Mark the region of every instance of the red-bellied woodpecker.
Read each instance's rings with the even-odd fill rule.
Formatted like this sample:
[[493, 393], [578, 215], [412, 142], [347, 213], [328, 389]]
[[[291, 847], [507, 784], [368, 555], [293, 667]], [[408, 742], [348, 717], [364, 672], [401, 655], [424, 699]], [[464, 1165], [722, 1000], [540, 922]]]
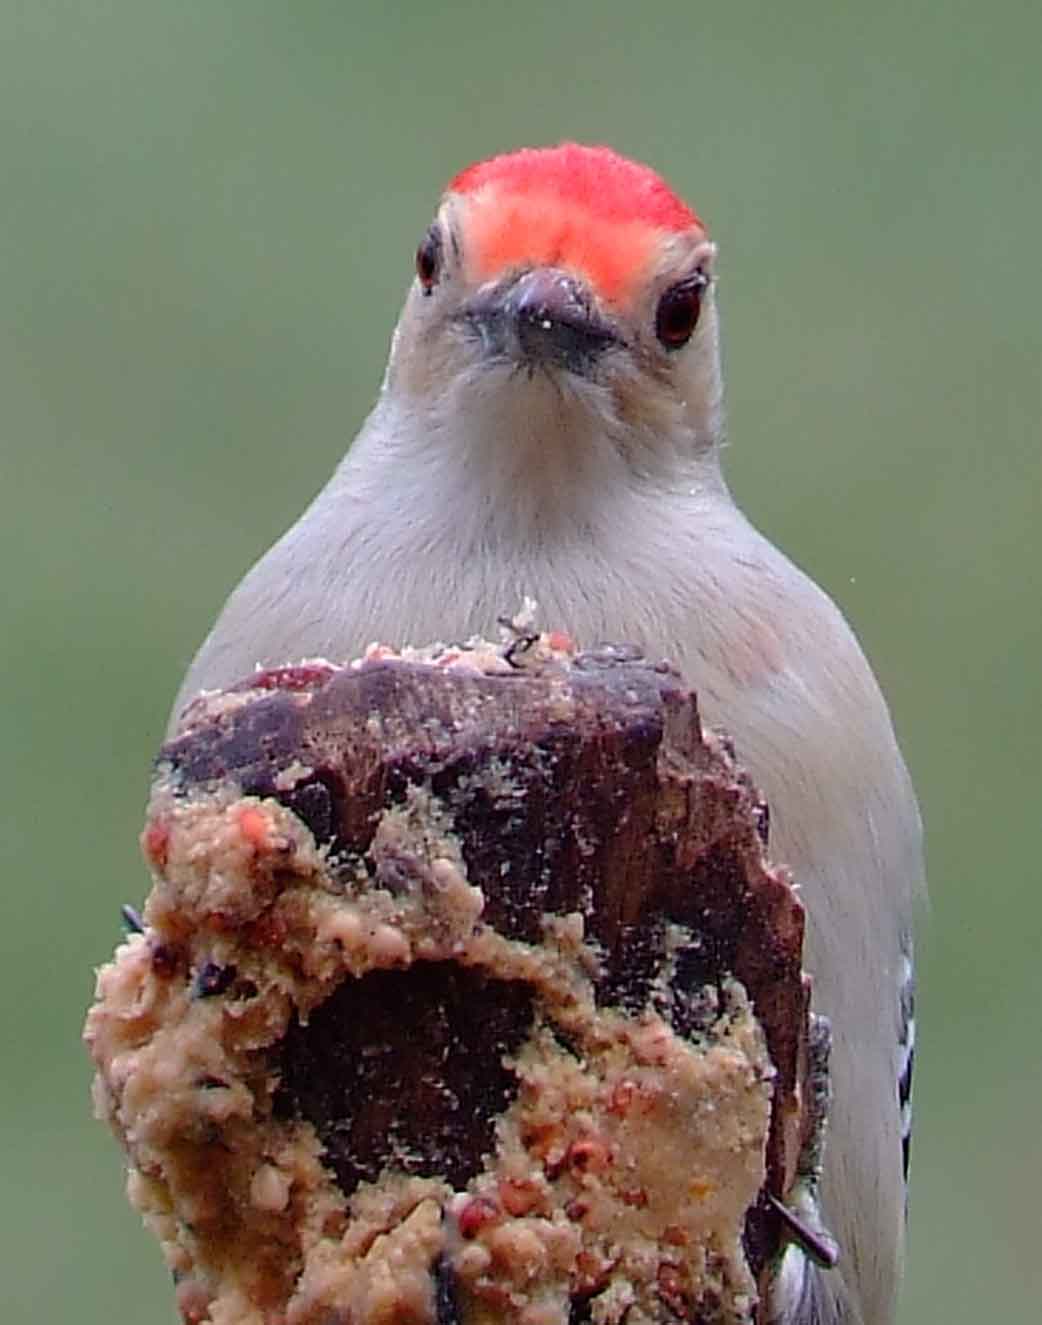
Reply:
[[531, 595], [546, 622], [587, 644], [603, 639], [631, 641], [676, 663], [697, 690], [704, 718], [726, 730], [771, 807], [771, 856], [791, 867], [806, 904], [815, 1006], [831, 1020], [833, 1097], [821, 1195], [822, 1217], [843, 1249], [836, 1269], [823, 1268], [797, 1238], [783, 1259], [773, 1286], [772, 1318], [787, 1325], [885, 1325], [893, 1319], [902, 1257], [911, 1054], [911, 909], [922, 866], [919, 813], [882, 696], [854, 636], [830, 599], [753, 528], [734, 504], [719, 468], [724, 422], [712, 245], [700, 220], [653, 171], [605, 149], [568, 145], [503, 154], [457, 175], [421, 244], [379, 400], [328, 486], [237, 587], [187, 675], [177, 707], [199, 690], [234, 683], [254, 669], [308, 656], [349, 657], [375, 639], [395, 644], [492, 632], [499, 615]]

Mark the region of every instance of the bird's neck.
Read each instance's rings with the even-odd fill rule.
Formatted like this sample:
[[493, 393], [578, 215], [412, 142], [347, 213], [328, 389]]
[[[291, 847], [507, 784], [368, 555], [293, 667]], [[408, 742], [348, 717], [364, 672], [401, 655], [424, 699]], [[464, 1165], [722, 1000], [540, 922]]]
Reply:
[[476, 550], [613, 538], [620, 525], [632, 525], [635, 510], [672, 493], [685, 498], [726, 495], [716, 450], [699, 450], [681, 425], [673, 434], [635, 427], [621, 428], [608, 407], [595, 397], [565, 396], [551, 380], [537, 378], [512, 384], [515, 389], [494, 395], [474, 394], [466, 409], [424, 410], [385, 395], [344, 463], [344, 488], [357, 491], [360, 480], [384, 518], [433, 533], [447, 525]]

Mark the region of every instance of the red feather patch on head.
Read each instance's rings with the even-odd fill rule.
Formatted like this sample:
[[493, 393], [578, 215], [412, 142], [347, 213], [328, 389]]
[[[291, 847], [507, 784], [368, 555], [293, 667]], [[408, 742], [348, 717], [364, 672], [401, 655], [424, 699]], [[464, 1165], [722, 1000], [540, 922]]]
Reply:
[[580, 271], [607, 301], [620, 302], [645, 269], [664, 235], [705, 230], [699, 218], [654, 171], [607, 148], [566, 143], [552, 148], [525, 149], [485, 160], [465, 169], [450, 182], [449, 191], [467, 196], [472, 206], [467, 220], [467, 255], [479, 279], [488, 279], [508, 268], [525, 264], [562, 266]]
[[592, 217], [619, 222], [642, 222], [655, 228], [680, 232], [702, 224], [697, 214], [682, 201], [653, 169], [624, 157], [607, 147], [564, 143], [554, 148], [529, 148], [489, 158], [464, 169], [450, 182], [449, 192], [473, 193], [493, 183], [504, 192], [524, 194], [550, 194], [561, 202], [579, 206]]

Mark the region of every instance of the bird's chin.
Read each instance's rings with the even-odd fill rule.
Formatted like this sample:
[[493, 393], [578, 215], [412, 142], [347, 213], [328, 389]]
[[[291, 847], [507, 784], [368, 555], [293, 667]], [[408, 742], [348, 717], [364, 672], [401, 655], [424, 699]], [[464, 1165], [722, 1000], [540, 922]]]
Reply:
[[590, 365], [568, 362], [561, 359], [521, 354], [507, 360], [505, 365], [508, 371], [507, 381], [517, 389], [524, 390], [549, 386], [559, 392], [569, 392], [580, 391], [596, 378]]
[[455, 378], [451, 401], [444, 402], [452, 411], [459, 411], [486, 432], [515, 437], [544, 432], [548, 426], [570, 433], [609, 426], [616, 412], [616, 400], [610, 376], [602, 371], [582, 372], [543, 357], [501, 354], [473, 360]]
[[513, 356], [503, 356], [486, 366], [490, 382], [494, 381], [497, 390], [534, 408], [541, 401], [554, 404], [557, 409], [563, 406], [587, 407], [595, 405], [600, 412], [612, 394], [613, 374], [604, 361], [569, 362], [556, 357], [520, 354]]

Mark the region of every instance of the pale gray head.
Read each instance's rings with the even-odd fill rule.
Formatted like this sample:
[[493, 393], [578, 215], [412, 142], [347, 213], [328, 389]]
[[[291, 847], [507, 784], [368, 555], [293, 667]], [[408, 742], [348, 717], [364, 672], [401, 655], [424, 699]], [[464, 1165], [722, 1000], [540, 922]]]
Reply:
[[417, 253], [417, 274], [402, 313], [388, 371], [388, 387], [409, 410], [424, 414], [437, 432], [440, 420], [469, 420], [474, 435], [530, 439], [544, 452], [558, 443], [579, 447], [587, 434], [607, 440], [642, 470], [680, 455], [707, 456], [721, 439], [722, 393], [713, 282], [715, 250], [700, 220], [653, 171], [606, 148], [564, 144], [553, 148], [526, 149], [480, 162], [454, 177]]

